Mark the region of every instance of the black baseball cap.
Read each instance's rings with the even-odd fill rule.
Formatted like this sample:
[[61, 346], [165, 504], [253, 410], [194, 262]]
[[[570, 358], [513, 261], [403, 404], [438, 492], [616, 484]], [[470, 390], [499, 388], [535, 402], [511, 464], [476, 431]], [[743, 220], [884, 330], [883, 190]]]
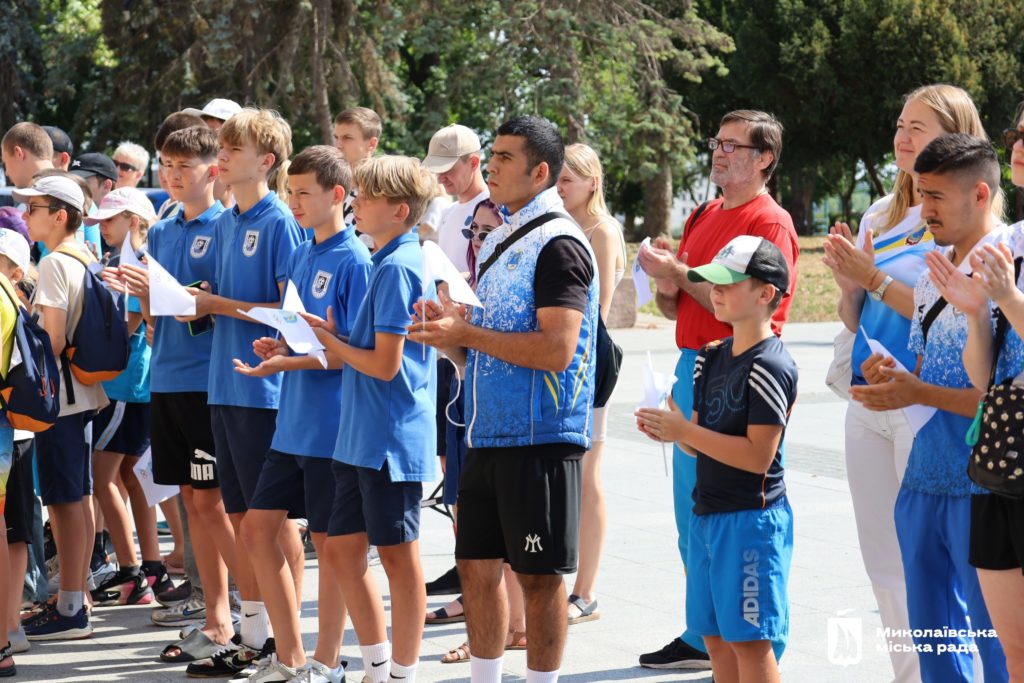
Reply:
[[118, 178], [117, 169], [111, 158], [104, 154], [100, 153], [86, 153], [74, 160], [69, 168], [69, 172], [84, 178], [95, 176], [99, 176], [116, 182]]
[[74, 153], [74, 145], [71, 139], [67, 133], [59, 127], [46, 125], [48, 126], [42, 126], [43, 130], [47, 133], [51, 140], [54, 152], [57, 153], [66, 153], [72, 157]]

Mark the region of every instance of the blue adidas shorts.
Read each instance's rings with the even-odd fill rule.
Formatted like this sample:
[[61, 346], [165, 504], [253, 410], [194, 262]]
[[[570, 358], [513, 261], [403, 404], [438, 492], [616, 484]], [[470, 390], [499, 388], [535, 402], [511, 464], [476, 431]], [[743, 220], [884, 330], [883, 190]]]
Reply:
[[[793, 516], [788, 502], [784, 496], [768, 508], [693, 516], [690, 523], [686, 584], [687, 600], [686, 616], [688, 629], [701, 636], [719, 636], [728, 642], [771, 640], [777, 659], [781, 658], [789, 628], [788, 580], [793, 549]], [[700, 608], [711, 605], [711, 610]]]

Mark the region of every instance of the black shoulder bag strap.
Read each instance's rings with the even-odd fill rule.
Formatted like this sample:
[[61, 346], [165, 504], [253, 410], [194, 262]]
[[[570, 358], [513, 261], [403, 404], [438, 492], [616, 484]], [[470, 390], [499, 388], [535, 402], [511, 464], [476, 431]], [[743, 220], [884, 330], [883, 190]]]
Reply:
[[[1009, 322], [1002, 310], [997, 308], [995, 312], [995, 320], [996, 326], [993, 344], [993, 358], [989, 381], [988, 389], [991, 389], [996, 383], [996, 377], [998, 361], [1005, 339], [1009, 326]], [[1019, 257], [1014, 260], [1015, 284], [1020, 276], [1024, 257]]]
[[699, 205], [693, 213], [691, 218], [687, 222], [684, 227], [682, 238], [683, 243], [696, 226], [697, 222], [709, 205], [711, 200], [708, 200]]
[[484, 274], [513, 244], [524, 237], [535, 229], [556, 218], [565, 218], [573, 220], [565, 214], [558, 212], [548, 212], [533, 219], [519, 228], [508, 236], [497, 246], [488, 259], [481, 264], [478, 270], [477, 277], [477, 282], [481, 281]]
[[922, 332], [924, 343], [926, 345], [929, 330], [931, 326], [942, 311], [949, 303], [941, 296], [926, 313], [921, 322]]

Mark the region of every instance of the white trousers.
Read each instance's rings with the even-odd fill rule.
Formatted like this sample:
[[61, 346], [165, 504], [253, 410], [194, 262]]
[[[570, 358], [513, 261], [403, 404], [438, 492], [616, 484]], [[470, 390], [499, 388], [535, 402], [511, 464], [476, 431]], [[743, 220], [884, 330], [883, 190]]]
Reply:
[[[909, 622], [904, 573], [894, 520], [894, 508], [913, 441], [913, 433], [901, 411], [873, 412], [852, 399], [848, 404], [845, 427], [845, 448], [847, 475], [852, 497], [861, 553], [877, 602], [883, 627], [895, 629], [909, 629]], [[894, 639], [890, 645], [890, 658], [895, 674], [894, 683], [916, 683], [921, 681], [917, 654], [891, 651], [910, 647], [911, 639]]]

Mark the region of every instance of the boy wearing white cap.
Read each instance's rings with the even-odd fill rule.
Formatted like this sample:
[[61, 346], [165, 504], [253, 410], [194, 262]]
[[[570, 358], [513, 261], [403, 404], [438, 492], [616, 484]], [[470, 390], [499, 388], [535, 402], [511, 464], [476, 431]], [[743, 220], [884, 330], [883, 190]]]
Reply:
[[763, 683], [779, 682], [778, 661], [788, 636], [789, 614], [787, 587], [793, 545], [793, 520], [783, 477], [781, 443], [797, 391], [797, 367], [771, 328], [771, 318], [789, 289], [789, 268], [781, 250], [770, 240], [746, 234], [731, 240], [709, 264], [690, 269], [689, 281], [712, 283], [710, 296], [716, 319], [732, 326], [733, 336], [706, 344], [697, 355], [694, 372], [694, 404], [690, 421], [670, 399], [670, 411], [644, 407], [636, 412], [640, 431], [656, 441], [677, 443], [688, 455], [695, 455], [697, 476], [687, 558], [686, 593], [701, 599], [687, 601], [687, 625], [704, 640], [716, 679], [736, 678]]
[[215, 98], [206, 103], [202, 110], [191, 108], [182, 109], [182, 113], [194, 115], [200, 117], [207, 125], [212, 130], [217, 131], [223, 124], [227, 120], [240, 111], [242, 107], [236, 102], [229, 99], [219, 98]]
[[[72, 385], [75, 402], [69, 405], [67, 387], [61, 386], [59, 416], [54, 426], [36, 436], [40, 491], [60, 532], [56, 537], [57, 552], [62, 568], [57, 601], [23, 623], [30, 641], [87, 638], [93, 631], [84, 605], [86, 584], [95, 530], [92, 509], [92, 483], [89, 445], [86, 440], [87, 417], [108, 403], [101, 384], [83, 385], [73, 378]], [[49, 176], [37, 180], [31, 188], [14, 192], [14, 199], [25, 204], [24, 218], [31, 238], [44, 243], [51, 253], [39, 262], [39, 278], [32, 302], [50, 339], [59, 368], [61, 352], [74, 333], [82, 314], [85, 265], [75, 256], [58, 252], [58, 248], [74, 251], [86, 262], [95, 260], [88, 248], [76, 240], [75, 233], [82, 220], [84, 195], [75, 181], [63, 176]]]
[[[159, 550], [154, 509], [147, 503], [133, 470], [137, 458], [145, 452], [150, 443], [150, 403], [149, 380], [150, 349], [146, 341], [146, 326], [139, 300], [129, 296], [127, 305], [131, 352], [127, 368], [114, 379], [102, 384], [111, 403], [98, 413], [93, 422], [92, 439], [95, 494], [103, 513], [120, 566], [117, 572], [109, 576], [91, 592], [94, 604], [150, 604], [154, 598], [154, 592], [165, 590], [170, 584]], [[134, 188], [124, 187], [113, 190], [104, 197], [95, 213], [83, 220], [88, 224], [98, 224], [103, 238], [112, 248], [106, 257], [108, 267], [119, 266], [123, 248], [137, 254], [144, 246], [149, 226], [156, 221], [153, 206], [144, 193]], [[142, 553], [141, 566], [132, 540], [127, 510], [116, 483], [119, 471], [132, 500], [132, 511]]]

